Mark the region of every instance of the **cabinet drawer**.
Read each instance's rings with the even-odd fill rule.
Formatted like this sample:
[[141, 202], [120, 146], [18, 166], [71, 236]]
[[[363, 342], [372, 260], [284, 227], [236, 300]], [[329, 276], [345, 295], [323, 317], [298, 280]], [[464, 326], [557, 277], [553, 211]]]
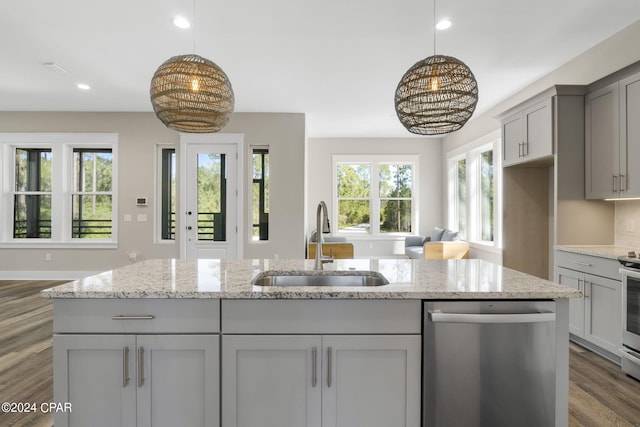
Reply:
[[337, 333], [348, 334], [352, 333], [367, 334], [421, 334], [421, 302], [417, 300], [250, 300], [223, 300], [221, 304], [221, 322], [224, 333], [275, 334], [333, 334]]
[[621, 274], [619, 273], [620, 265], [618, 261], [613, 259], [557, 250], [555, 253], [555, 262], [556, 266], [566, 268], [591, 274], [609, 278], [620, 281], [622, 280]]
[[199, 333], [216, 333], [220, 331], [220, 299], [214, 299], [55, 299], [53, 305], [54, 312], [53, 327], [54, 333]]

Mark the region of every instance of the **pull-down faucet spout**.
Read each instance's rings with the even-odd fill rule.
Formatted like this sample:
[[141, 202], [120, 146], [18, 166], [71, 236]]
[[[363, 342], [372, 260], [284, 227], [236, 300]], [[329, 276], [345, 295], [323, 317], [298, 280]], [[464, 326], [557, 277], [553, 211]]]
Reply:
[[[333, 262], [332, 257], [322, 257], [322, 241], [321, 233], [330, 233], [330, 226], [327, 207], [325, 201], [320, 201], [317, 208], [316, 225], [316, 252], [315, 257], [314, 270], [323, 270], [323, 263]], [[324, 215], [324, 221], [321, 219]]]

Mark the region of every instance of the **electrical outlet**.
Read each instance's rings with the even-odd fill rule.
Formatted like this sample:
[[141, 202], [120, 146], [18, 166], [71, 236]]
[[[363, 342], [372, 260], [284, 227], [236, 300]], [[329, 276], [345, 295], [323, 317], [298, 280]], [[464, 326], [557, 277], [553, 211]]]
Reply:
[[627, 219], [626, 224], [626, 231], [629, 232], [634, 232], [635, 230], [635, 221], [632, 219]]
[[45, 256], [45, 261], [47, 261], [47, 262], [52, 260], [52, 254], [50, 253], [46, 253]]

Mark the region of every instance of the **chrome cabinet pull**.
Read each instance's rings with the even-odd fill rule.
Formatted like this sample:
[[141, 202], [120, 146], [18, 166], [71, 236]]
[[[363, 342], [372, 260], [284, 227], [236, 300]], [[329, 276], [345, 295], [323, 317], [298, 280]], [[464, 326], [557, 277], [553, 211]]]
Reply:
[[620, 174], [619, 177], [619, 184], [620, 190], [621, 192], [626, 191], [626, 178], [625, 174]]
[[612, 192], [614, 192], [614, 193], [618, 191], [617, 188], [617, 175], [614, 174], [613, 177], [613, 185]]
[[144, 348], [139, 346], [138, 351], [138, 387], [142, 387], [144, 384]]
[[327, 368], [328, 372], [327, 379], [327, 387], [330, 388], [332, 384], [332, 347], [328, 347], [327, 354]]
[[583, 266], [591, 267], [593, 266], [592, 264], [579, 261], [574, 261], [575, 264]]
[[312, 372], [312, 376], [311, 381], [312, 383], [312, 387], [315, 388], [317, 384], [317, 347], [313, 347], [312, 350], [312, 368], [311, 366]]
[[528, 142], [523, 142], [523, 157], [527, 156], [529, 154], [528, 149]]
[[523, 144], [522, 142], [518, 144], [519, 146], [519, 158], [523, 157]]
[[127, 387], [129, 383], [129, 361], [128, 363], [129, 355], [129, 350], [128, 346], [125, 346], [122, 351], [123, 363], [123, 388]]
[[112, 316], [112, 320], [151, 320], [155, 318], [155, 316], [153, 315], [118, 315], [116, 316]]

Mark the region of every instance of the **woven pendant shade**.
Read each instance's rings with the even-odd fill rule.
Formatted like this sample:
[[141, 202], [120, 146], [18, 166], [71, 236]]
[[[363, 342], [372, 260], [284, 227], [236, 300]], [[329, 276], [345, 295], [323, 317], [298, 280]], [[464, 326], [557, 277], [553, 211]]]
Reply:
[[158, 118], [168, 127], [175, 130], [190, 133], [211, 133], [220, 131], [227, 123], [234, 108], [234, 95], [229, 79], [222, 69], [209, 60], [194, 54], [173, 57], [164, 62], [156, 71], [151, 81], [150, 95], [153, 108]]
[[416, 63], [404, 74], [397, 87], [395, 94], [395, 106], [396, 112], [403, 126], [412, 133], [423, 135], [442, 135], [458, 130], [467, 122], [474, 112], [478, 98], [478, 88], [476, 80], [469, 67], [456, 58], [442, 55], [434, 55]]

